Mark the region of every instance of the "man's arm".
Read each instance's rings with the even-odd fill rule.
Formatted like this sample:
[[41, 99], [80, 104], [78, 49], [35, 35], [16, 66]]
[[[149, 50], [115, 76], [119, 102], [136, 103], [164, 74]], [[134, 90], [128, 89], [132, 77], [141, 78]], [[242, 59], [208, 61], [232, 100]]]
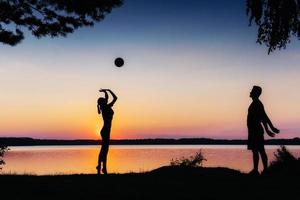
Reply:
[[[262, 122], [265, 129], [268, 135], [271, 135], [269, 136], [274, 137], [274, 134], [275, 133], [277, 133], [281, 132], [276, 128], [274, 127], [271, 121], [266, 113], [263, 104], [262, 106]], [[273, 132], [275, 132], [273, 133], [268, 129], [268, 125], [270, 127]]]
[[274, 137], [276, 135], [274, 133], [269, 130], [268, 126], [266, 121], [262, 121], [264, 128], [266, 132], [270, 137]]

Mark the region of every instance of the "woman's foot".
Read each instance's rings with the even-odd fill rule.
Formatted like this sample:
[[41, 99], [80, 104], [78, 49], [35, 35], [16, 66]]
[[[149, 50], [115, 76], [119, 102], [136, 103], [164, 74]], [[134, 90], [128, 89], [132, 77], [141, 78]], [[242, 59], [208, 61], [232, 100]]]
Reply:
[[97, 174], [100, 175], [101, 166], [99, 164], [96, 168], [97, 170]]
[[102, 171], [103, 174], [107, 174], [107, 169], [105, 168], [103, 168]]

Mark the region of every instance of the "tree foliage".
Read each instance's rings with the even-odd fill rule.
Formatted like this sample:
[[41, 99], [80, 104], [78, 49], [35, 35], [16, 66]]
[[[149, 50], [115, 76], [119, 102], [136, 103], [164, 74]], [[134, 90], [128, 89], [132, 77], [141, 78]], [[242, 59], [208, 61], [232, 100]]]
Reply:
[[261, 44], [265, 44], [268, 48], [268, 53], [269, 53], [277, 49], [285, 49], [287, 45], [291, 41], [291, 37], [294, 36], [300, 40], [300, 23], [299, 19], [300, 15], [300, 0], [247, 0], [246, 4], [247, 6], [247, 14], [249, 17], [250, 26], [253, 21], [258, 25], [258, 30], [257, 43]]
[[65, 36], [68, 34], [73, 32], [80, 27], [85, 27], [93, 26], [95, 22], [98, 22], [104, 19], [105, 15], [111, 12], [113, 8], [117, 7], [122, 5], [123, 0], [0, 0], [0, 42], [11, 45], [15, 45], [21, 42], [24, 38], [24, 29], [26, 29], [38, 38], [48, 36], [52, 37]]

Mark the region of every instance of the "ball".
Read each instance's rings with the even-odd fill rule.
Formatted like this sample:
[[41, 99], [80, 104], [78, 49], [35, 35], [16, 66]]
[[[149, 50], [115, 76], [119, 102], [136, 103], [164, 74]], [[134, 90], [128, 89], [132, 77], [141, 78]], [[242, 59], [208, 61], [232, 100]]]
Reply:
[[122, 58], [118, 57], [119, 58], [116, 58], [114, 62], [117, 67], [122, 67], [124, 64], [124, 60]]

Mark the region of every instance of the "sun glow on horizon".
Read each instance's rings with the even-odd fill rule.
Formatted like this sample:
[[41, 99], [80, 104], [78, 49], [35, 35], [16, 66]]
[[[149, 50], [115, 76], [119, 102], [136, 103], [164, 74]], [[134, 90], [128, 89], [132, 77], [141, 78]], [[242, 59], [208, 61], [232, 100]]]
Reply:
[[[30, 35], [17, 47], [0, 46], [0, 88], [1, 92], [0, 105], [0, 137], [23, 137], [65, 139], [99, 139], [103, 120], [97, 113], [96, 105], [100, 88], [110, 88], [117, 94], [118, 100], [113, 108], [115, 112], [111, 135], [111, 139], [142, 138], [177, 138], [181, 137], [246, 138], [246, 124], [247, 110], [250, 103], [249, 93], [253, 85], [260, 85], [263, 89], [262, 100], [271, 119], [282, 132], [278, 137], [287, 138], [299, 136], [300, 132], [299, 53], [299, 45], [295, 43], [291, 44], [288, 49], [268, 55], [265, 49], [255, 44], [256, 32], [247, 26], [248, 22], [244, 13], [242, 1], [238, 3], [220, 1], [225, 7], [216, 8], [208, 1], [194, 1], [196, 5], [201, 5], [202, 11], [187, 5], [186, 10], [182, 10], [182, 2], [173, 2], [173, 10], [183, 12], [179, 20], [176, 12], [166, 12], [164, 4], [160, 0], [157, 4], [150, 1], [128, 1], [124, 6], [113, 11], [107, 18], [92, 29], [82, 29], [65, 38], [35, 40]], [[117, 56], [125, 59], [125, 65], [120, 68], [114, 66], [114, 60]], [[145, 17], [137, 18], [141, 13]], [[218, 12], [211, 12], [218, 8]]]

